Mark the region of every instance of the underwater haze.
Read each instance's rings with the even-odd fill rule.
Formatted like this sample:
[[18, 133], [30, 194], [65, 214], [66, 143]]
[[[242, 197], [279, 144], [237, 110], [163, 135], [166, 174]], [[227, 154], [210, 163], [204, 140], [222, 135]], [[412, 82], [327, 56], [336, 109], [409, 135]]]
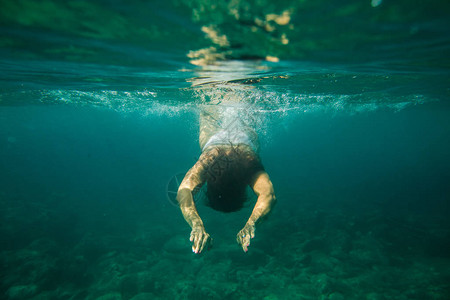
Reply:
[[[446, 0], [294, 0], [188, 0], [78, 0], [1, 0], [0, 5], [0, 299], [263, 299], [450, 300], [450, 2]], [[222, 213], [212, 210], [198, 197], [196, 206], [215, 245], [200, 254], [191, 253], [190, 230], [173, 198], [177, 183], [202, 154], [199, 145], [199, 113], [204, 107], [239, 106], [239, 118], [251, 119], [261, 141], [260, 156], [274, 185], [278, 202], [268, 219], [259, 226], [246, 254], [235, 240], [250, 215], [255, 201], [252, 197], [240, 212]]]

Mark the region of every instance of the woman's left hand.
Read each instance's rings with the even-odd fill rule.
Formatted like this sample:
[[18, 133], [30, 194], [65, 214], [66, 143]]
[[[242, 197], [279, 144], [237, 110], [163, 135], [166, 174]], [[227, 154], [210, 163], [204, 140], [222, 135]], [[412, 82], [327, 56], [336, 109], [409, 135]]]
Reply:
[[250, 239], [253, 238], [254, 238], [255, 234], [255, 225], [254, 225], [247, 223], [244, 227], [237, 235], [237, 241], [242, 247], [245, 253], [246, 252], [248, 251], [248, 247], [250, 244]]

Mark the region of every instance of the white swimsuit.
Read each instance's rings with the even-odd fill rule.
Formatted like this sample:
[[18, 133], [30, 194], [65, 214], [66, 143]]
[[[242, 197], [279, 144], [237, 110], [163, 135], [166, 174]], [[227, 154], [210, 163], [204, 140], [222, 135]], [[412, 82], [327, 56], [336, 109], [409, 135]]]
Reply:
[[224, 145], [234, 145], [243, 144], [249, 146], [253, 151], [258, 152], [258, 147], [251, 139], [248, 133], [244, 131], [239, 130], [239, 131], [234, 130], [230, 132], [230, 131], [221, 130], [212, 136], [204, 146], [202, 150], [203, 151], [211, 146]]

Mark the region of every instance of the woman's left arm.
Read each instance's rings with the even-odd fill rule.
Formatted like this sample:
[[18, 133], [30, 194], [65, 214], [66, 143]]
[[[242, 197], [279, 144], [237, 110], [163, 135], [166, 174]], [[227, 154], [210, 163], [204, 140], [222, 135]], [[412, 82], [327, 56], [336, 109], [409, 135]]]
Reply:
[[251, 185], [252, 188], [258, 198], [251, 215], [243, 229], [237, 234], [237, 241], [242, 247], [246, 253], [250, 244], [250, 239], [255, 236], [255, 228], [256, 224], [260, 223], [270, 212], [274, 206], [276, 202], [276, 197], [274, 192], [273, 185], [267, 173], [265, 172], [259, 172], [255, 177]]

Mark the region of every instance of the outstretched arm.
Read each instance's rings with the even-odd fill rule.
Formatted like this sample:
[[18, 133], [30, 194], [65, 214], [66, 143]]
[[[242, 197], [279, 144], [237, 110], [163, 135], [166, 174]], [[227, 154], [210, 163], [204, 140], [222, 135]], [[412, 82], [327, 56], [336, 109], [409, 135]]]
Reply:
[[192, 244], [192, 251], [195, 253], [200, 253], [211, 241], [210, 235], [206, 233], [203, 223], [197, 211], [193, 198], [193, 196], [203, 184], [205, 180], [205, 166], [202, 157], [200, 157], [199, 161], [188, 171], [179, 187], [177, 195], [177, 200], [183, 215], [186, 221], [190, 226], [192, 230], [190, 236], [190, 240]]
[[267, 173], [265, 172], [261, 172], [256, 175], [254, 180], [251, 186], [258, 198], [251, 215], [243, 229], [238, 233], [237, 237], [237, 241], [242, 247], [246, 253], [250, 244], [250, 239], [255, 236], [255, 228], [256, 224], [262, 221], [269, 213], [272, 209], [276, 202], [276, 198], [274, 192], [273, 186]]

